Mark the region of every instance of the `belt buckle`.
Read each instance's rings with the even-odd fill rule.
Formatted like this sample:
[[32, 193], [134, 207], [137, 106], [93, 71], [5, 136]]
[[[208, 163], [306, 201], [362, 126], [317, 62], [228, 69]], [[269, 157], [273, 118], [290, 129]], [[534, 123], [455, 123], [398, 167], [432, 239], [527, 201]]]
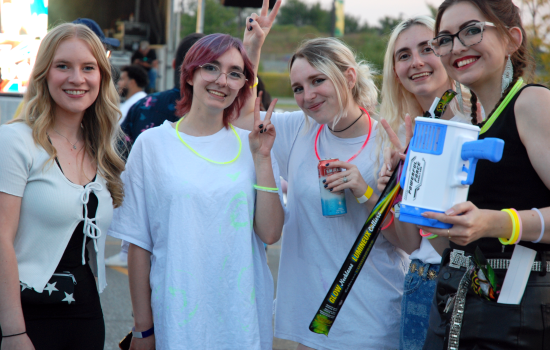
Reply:
[[458, 269], [466, 265], [464, 263], [469, 257], [465, 257], [465, 252], [461, 250], [454, 249], [450, 254], [450, 259], [449, 266]]

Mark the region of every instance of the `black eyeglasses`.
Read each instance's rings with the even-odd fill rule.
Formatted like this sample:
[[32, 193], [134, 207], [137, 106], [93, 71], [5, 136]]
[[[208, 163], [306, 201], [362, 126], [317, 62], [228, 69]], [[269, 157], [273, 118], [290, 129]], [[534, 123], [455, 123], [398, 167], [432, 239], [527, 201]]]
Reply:
[[454, 45], [454, 37], [458, 38], [462, 45], [466, 47], [472, 46], [481, 42], [483, 38], [483, 33], [486, 26], [496, 27], [492, 22], [476, 22], [463, 28], [455, 34], [443, 34], [436, 37], [428, 42], [432, 48], [435, 55], [439, 57], [444, 56], [452, 52]]

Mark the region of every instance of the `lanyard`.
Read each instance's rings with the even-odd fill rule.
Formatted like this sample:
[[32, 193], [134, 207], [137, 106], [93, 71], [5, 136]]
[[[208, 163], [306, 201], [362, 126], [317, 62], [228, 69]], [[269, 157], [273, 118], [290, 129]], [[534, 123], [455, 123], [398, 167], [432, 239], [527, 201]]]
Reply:
[[511, 100], [521, 88], [524, 80], [520, 77], [512, 89], [507, 95], [503, 101], [496, 110], [486, 122], [481, 129], [480, 135], [486, 132], [492, 125], [500, 115], [505, 108]]
[[232, 160], [224, 162], [220, 162], [211, 160], [201, 155], [196, 151], [189, 145], [184, 141], [179, 132], [179, 126], [180, 122], [185, 118], [183, 116], [176, 124], [176, 130], [175, 130], [178, 137], [183, 144], [196, 155], [201, 158], [209, 162], [216, 164], [224, 165], [225, 164], [229, 164], [237, 160], [241, 153], [242, 145], [241, 139], [240, 138], [233, 126], [230, 123], [229, 125], [233, 131], [236, 136], [239, 143], [239, 149], [237, 155]]
[[[361, 147], [358, 152], [355, 153], [351, 158], [346, 161], [349, 162], [356, 158], [366, 146], [371, 134], [372, 128], [372, 123], [370, 115], [364, 108], [360, 107], [361, 110], [368, 116], [369, 120], [369, 131], [367, 137], [365, 141]], [[324, 126], [324, 124], [322, 124], [319, 129], [316, 135], [314, 147], [316, 156], [320, 162], [321, 159], [318, 152], [318, 140], [320, 133]]]

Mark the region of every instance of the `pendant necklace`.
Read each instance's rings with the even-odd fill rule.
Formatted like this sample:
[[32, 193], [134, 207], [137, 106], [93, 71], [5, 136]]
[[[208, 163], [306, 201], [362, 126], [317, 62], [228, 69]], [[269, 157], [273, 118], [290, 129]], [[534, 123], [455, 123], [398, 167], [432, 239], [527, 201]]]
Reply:
[[76, 145], [78, 142], [78, 140], [73, 144], [69, 139], [60, 133], [54, 128], [52, 128], [56, 133], [66, 139], [72, 146], [73, 150], [76, 150], [77, 149]]
[[[367, 137], [365, 141], [361, 147], [351, 158], [346, 161], [348, 163], [357, 157], [365, 147], [366, 146], [371, 134], [372, 128], [372, 121], [369, 113], [364, 108], [360, 107], [362, 111], [362, 112], [361, 116], [364, 112], [368, 117], [369, 119], [369, 131]], [[318, 140], [320, 133], [324, 126], [324, 124], [322, 124], [319, 129], [316, 135], [314, 147], [316, 156], [320, 162], [321, 159], [318, 152]], [[353, 125], [359, 118], [352, 124]]]

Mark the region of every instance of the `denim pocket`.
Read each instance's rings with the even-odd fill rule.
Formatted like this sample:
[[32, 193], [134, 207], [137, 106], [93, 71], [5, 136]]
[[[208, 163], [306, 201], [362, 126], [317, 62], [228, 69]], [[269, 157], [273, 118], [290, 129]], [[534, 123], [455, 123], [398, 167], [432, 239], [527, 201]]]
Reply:
[[405, 278], [404, 289], [403, 293], [406, 294], [411, 294], [418, 290], [422, 283], [423, 279], [423, 278], [419, 276], [416, 272], [411, 274], [410, 270], [406, 275]]

